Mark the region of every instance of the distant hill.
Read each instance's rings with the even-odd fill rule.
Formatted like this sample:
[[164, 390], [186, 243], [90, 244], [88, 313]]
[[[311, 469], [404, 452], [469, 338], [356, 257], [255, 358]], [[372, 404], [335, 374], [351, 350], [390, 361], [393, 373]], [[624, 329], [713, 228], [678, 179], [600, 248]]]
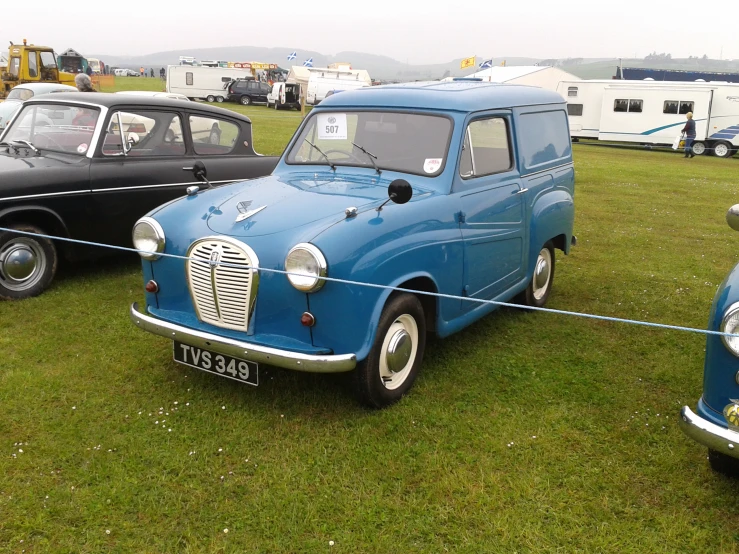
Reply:
[[[158, 69], [163, 66], [178, 64], [180, 55], [192, 56], [199, 60], [255, 61], [275, 63], [284, 68], [288, 68], [292, 65], [301, 65], [307, 59], [313, 57], [314, 67], [323, 67], [336, 62], [350, 62], [354, 68], [367, 70], [373, 79], [392, 81], [405, 81], [439, 79], [448, 76], [456, 77], [472, 74], [476, 68], [460, 69], [461, 59], [455, 59], [443, 64], [408, 64], [390, 57], [359, 52], [347, 51], [331, 56], [312, 51], [299, 50], [297, 59], [291, 62], [286, 59], [293, 49], [280, 47], [274, 48], [241, 46], [235, 47], [201, 48], [159, 52], [141, 56], [89, 55], [104, 61], [108, 66], [137, 68], [141, 67]], [[584, 79], [612, 78], [620, 60], [603, 58], [579, 58], [545, 59], [518, 57], [493, 57], [493, 65], [500, 65], [505, 61], [508, 66], [532, 65], [536, 64], [556, 66]], [[717, 71], [739, 71], [739, 61], [713, 60], [706, 58], [672, 59], [662, 55], [652, 56], [647, 59], [622, 59], [623, 67], [648, 67], [656, 69], [675, 69]], [[481, 62], [485, 58], [477, 57], [477, 63]]]

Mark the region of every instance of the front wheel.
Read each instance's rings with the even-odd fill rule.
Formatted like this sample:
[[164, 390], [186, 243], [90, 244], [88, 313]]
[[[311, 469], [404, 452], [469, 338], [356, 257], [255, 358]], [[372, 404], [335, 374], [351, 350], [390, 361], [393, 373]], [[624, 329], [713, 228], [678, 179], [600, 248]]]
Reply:
[[[56, 272], [58, 261], [57, 251], [52, 241], [48, 239], [29, 235], [21, 235], [7, 231], [0, 233], [0, 298], [12, 300], [22, 299], [39, 295], [49, 286]], [[44, 234], [42, 230], [32, 225], [19, 224], [11, 227], [17, 230], [31, 233]]]
[[240, 103], [243, 105], [248, 105], [252, 102], [251, 101], [250, 97], [246, 96], [242, 96], [240, 99]]
[[739, 477], [739, 461], [737, 459], [711, 449], [708, 449], [708, 458], [711, 468], [715, 471], [729, 477], [735, 478]]
[[551, 291], [554, 277], [555, 265], [555, 256], [553, 244], [550, 240], [541, 249], [538, 255], [532, 278], [522, 296], [522, 300], [524, 304], [529, 306], [540, 307], [544, 306]]
[[705, 154], [706, 150], [706, 146], [704, 142], [698, 141], [699, 142], [694, 142], [692, 145], [692, 153], [695, 155], [701, 155]]
[[211, 95], [208, 95], [206, 98], [207, 102], [211, 103], [215, 102], [215, 96]]
[[373, 345], [366, 359], [359, 363], [355, 371], [355, 390], [361, 403], [373, 408], [385, 408], [400, 400], [411, 388], [416, 378], [423, 360], [426, 338], [426, 328], [423, 308], [418, 298], [408, 292], [391, 296], [382, 313]]
[[732, 147], [729, 143], [721, 141], [723, 142], [718, 142], [714, 144], [714, 155], [720, 158], [727, 158], [731, 156], [732, 151]]

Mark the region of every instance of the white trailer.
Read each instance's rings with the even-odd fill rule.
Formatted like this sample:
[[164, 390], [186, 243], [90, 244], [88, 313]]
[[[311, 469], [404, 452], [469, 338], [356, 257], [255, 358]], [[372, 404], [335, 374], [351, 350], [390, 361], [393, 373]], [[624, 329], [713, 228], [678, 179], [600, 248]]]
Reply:
[[316, 105], [326, 98], [326, 92], [352, 90], [372, 85], [369, 73], [365, 70], [326, 68], [311, 68], [299, 66], [292, 66], [286, 81], [291, 84], [300, 84], [305, 92], [307, 105]]
[[692, 112], [696, 127], [696, 138], [692, 148], [695, 154], [711, 152], [720, 157], [731, 157], [739, 148], [739, 84], [712, 82], [672, 82], [608, 80], [561, 81], [557, 90], [567, 100], [571, 137], [651, 145], [671, 145], [686, 123], [686, 113]]
[[227, 86], [232, 81], [238, 79], [253, 79], [251, 70], [244, 69], [179, 65], [171, 65], [167, 67], [166, 92], [181, 94], [192, 100], [197, 99], [204, 99], [210, 102], [223, 102], [228, 96]]

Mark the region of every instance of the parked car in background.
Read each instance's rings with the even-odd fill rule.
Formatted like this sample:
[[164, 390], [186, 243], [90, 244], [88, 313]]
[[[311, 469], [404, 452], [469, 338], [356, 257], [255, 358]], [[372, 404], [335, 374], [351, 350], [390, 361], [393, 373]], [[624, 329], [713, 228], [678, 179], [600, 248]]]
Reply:
[[[99, 93], [61, 93], [28, 100], [0, 137], [0, 227], [112, 245], [131, 246], [130, 228], [140, 216], [155, 207], [183, 195], [206, 175], [212, 186], [270, 174], [278, 158], [259, 156], [253, 149], [251, 120], [234, 112], [191, 102], [161, 98]], [[38, 295], [52, 282], [60, 258], [78, 259], [93, 255], [116, 254], [115, 250], [99, 248], [86, 249], [74, 244], [0, 230], [0, 298], [17, 299]], [[216, 143], [211, 136], [198, 136], [194, 130], [216, 122], [220, 132]]]
[[[219, 144], [221, 132], [217, 119], [200, 118], [191, 122], [190, 126], [190, 130], [195, 141], [204, 142], [208, 142], [214, 144]], [[120, 94], [149, 97], [154, 98], [166, 98], [190, 102], [188, 97], [182, 94], [168, 92], [150, 91], [120, 91], [115, 94]], [[134, 121], [124, 121], [124, 123], [130, 124]], [[128, 128], [123, 130], [128, 133]]]
[[[353, 371], [354, 387], [360, 400], [371, 407], [387, 407], [408, 392], [421, 369], [427, 332], [445, 338], [494, 310], [496, 305], [463, 299], [508, 301], [518, 296], [527, 305], [544, 306], [553, 286], [556, 248], [568, 254], [574, 241], [574, 172], [565, 101], [558, 94], [538, 88], [475, 82], [435, 82], [368, 88], [332, 96], [311, 112], [290, 141], [272, 176], [201, 192], [153, 210], [133, 226], [134, 243], [141, 253], [146, 294], [143, 309], [134, 304], [129, 312], [133, 323], [145, 330], [173, 340], [173, 355], [177, 362], [244, 383], [258, 385], [260, 363], [300, 371], [327, 373]], [[162, 254], [189, 257], [186, 262]], [[365, 287], [355, 283], [369, 283], [383, 288]], [[432, 297], [430, 292], [454, 297]]]
[[283, 82], [274, 83], [270, 92], [267, 97], [267, 101], [268, 107], [274, 107], [275, 109], [288, 108], [286, 109], [294, 108], [300, 111], [301, 107], [301, 90], [299, 84], [290, 84]]
[[20, 108], [24, 101], [29, 99], [47, 94], [58, 92], [68, 92], [77, 91], [76, 87], [57, 83], [26, 83], [13, 88], [6, 99], [0, 103], [0, 132], [7, 126], [12, 117]]
[[[689, 437], [708, 448], [708, 460], [714, 470], [735, 477], [739, 475], [739, 337], [707, 335], [704, 364], [703, 391], [694, 413], [689, 406], [683, 406], [679, 422], [681, 428]], [[739, 263], [727, 276], [716, 292], [709, 315], [708, 330], [739, 335]], [[739, 232], [739, 203], [728, 210], [726, 219], [732, 229]]]
[[228, 95], [228, 101], [239, 103], [243, 105], [258, 104], [268, 104], [268, 95], [271, 91], [270, 86], [266, 83], [251, 79], [238, 79], [230, 83], [227, 89]]

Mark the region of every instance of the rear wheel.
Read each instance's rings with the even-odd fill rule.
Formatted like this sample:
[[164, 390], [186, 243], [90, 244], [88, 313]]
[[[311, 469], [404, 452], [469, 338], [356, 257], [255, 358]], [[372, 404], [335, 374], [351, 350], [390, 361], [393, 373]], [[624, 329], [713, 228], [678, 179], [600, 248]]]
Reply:
[[279, 104], [278, 106], [277, 100], [274, 104], [274, 109], [277, 110], [279, 109]]
[[699, 142], [694, 142], [692, 145], [692, 153], [695, 155], [701, 155], [705, 154], [706, 150], [706, 146], [704, 142], [697, 141]]
[[215, 102], [215, 96], [211, 95], [208, 95], [206, 98], [207, 102], [211, 103]]
[[714, 147], [714, 155], [720, 158], [726, 158], [731, 156], [732, 146], [731, 144], [723, 141], [721, 141], [714, 144], [713, 149]]
[[216, 98], [216, 102], [221, 103], [225, 102], [224, 101], [224, 97], [222, 96], [217, 96]]
[[555, 256], [553, 244], [550, 240], [541, 249], [538, 255], [531, 281], [522, 295], [521, 299], [523, 303], [529, 306], [542, 307], [547, 302], [553, 283], [555, 267]]
[[383, 408], [391, 405], [401, 399], [411, 388], [421, 367], [425, 348], [426, 328], [423, 308], [418, 298], [408, 292], [391, 296], [382, 313], [373, 345], [366, 359], [359, 363], [355, 371], [355, 390], [361, 403], [373, 408]]
[[251, 104], [251, 100], [250, 97], [246, 96], [242, 96], [240, 99], [240, 103], [243, 105], [247, 105]]
[[[0, 233], [0, 298], [7, 299], [21, 299], [39, 295], [49, 286], [56, 272], [58, 261], [57, 251], [52, 241], [48, 239], [29, 235], [21, 235], [7, 231]], [[18, 224], [10, 227], [19, 231], [40, 234], [45, 234], [42, 230], [32, 225]]]
[[220, 137], [221, 133], [218, 127], [214, 124], [209, 134], [209, 141], [207, 141], [211, 144], [220, 144]]

